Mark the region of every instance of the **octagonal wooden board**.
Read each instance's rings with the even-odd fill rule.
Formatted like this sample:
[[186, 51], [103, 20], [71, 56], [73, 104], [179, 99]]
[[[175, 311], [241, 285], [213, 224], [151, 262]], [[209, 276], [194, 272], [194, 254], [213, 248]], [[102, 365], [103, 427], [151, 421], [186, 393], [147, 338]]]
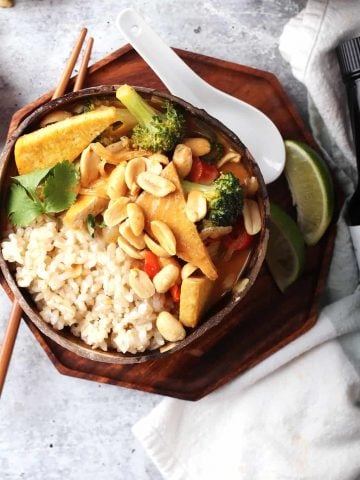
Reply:
[[[264, 359], [312, 327], [317, 319], [319, 302], [327, 274], [335, 236], [334, 223], [319, 244], [307, 250], [306, 268], [300, 279], [284, 294], [280, 293], [264, 264], [254, 287], [227, 320], [232, 330], [224, 336], [221, 325], [186, 349], [160, 360], [128, 365], [118, 365], [95, 362], [78, 356], [64, 349], [46, 337], [25, 317], [28, 326], [59, 372], [81, 378], [195, 401], [214, 390]], [[302, 140], [315, 146], [313, 140], [280, 83], [275, 76], [267, 72], [185, 51], [176, 51], [192, 69], [212, 85], [260, 109], [273, 120], [285, 138]], [[165, 90], [164, 85], [130, 46], [125, 46], [92, 66], [89, 70], [87, 86], [127, 83]], [[291, 212], [291, 202], [285, 179], [281, 178], [269, 187], [270, 198]], [[15, 129], [21, 120], [37, 107], [51, 98], [50, 92], [18, 111], [12, 118], [9, 133]], [[2, 277], [0, 281], [11, 298], [11, 292]]]

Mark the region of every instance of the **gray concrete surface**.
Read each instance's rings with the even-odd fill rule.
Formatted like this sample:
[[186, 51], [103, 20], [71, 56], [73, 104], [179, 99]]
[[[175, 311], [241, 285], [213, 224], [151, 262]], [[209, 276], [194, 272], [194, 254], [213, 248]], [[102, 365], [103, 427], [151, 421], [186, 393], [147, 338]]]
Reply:
[[[115, 28], [114, 21], [118, 10], [129, 5], [136, 7], [166, 42], [170, 45], [271, 71], [277, 75], [302, 115], [306, 120], [306, 101], [304, 88], [294, 79], [287, 65], [278, 52], [278, 39], [286, 22], [306, 5], [306, 0], [184, 0], [111, 0], [101, 1], [79, 0], [17, 0], [13, 9], [0, 9], [0, 146], [2, 147], [11, 115], [20, 107], [35, 99], [55, 85], [80, 28], [86, 25], [95, 40], [92, 61], [100, 59], [125, 43]], [[131, 433], [131, 426], [162, 399], [158, 396], [66, 377], [57, 372], [25, 325], [21, 325], [6, 385], [0, 403], [0, 480], [24, 479], [29, 480], [94, 480], [100, 478], [110, 478], [118, 480], [159, 480], [161, 477]], [[11, 306], [2, 290], [0, 296], [0, 339], [4, 330]]]

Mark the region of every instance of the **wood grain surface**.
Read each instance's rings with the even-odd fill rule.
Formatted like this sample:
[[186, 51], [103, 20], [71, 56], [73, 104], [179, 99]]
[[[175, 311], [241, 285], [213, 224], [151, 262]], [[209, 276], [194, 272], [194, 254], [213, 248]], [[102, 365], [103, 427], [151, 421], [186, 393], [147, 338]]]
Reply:
[[[139, 364], [123, 365], [97, 362], [83, 358], [63, 348], [44, 335], [25, 317], [26, 322], [34, 335], [58, 370], [64, 374], [189, 400], [197, 400], [229, 381], [275, 352], [312, 327], [317, 319], [319, 303], [327, 275], [335, 237], [335, 222], [317, 245], [307, 249], [306, 268], [300, 279], [282, 295], [270, 276], [267, 266], [263, 266], [254, 286], [226, 321], [229, 327], [226, 334], [222, 329], [221, 324], [208, 335], [201, 337], [187, 348], [162, 359]], [[212, 85], [260, 109], [274, 121], [285, 139], [298, 139], [315, 146], [314, 142], [280, 83], [272, 74], [240, 65], [181, 50], [176, 50], [186, 63], [197, 73]], [[130, 46], [126, 46], [90, 67], [87, 86], [108, 85], [125, 83], [166, 90], [162, 83]], [[270, 199], [294, 215], [286, 182], [283, 176], [269, 186]], [[21, 120], [36, 108], [50, 99], [52, 91], [16, 112], [12, 119], [9, 132], [13, 132]], [[0, 281], [11, 299], [12, 293], [2, 277]]]

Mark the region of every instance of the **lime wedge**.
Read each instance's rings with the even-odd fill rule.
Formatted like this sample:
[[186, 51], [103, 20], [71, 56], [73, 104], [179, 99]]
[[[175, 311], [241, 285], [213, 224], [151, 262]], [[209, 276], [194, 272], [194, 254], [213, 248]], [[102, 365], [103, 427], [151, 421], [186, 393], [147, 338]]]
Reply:
[[315, 151], [305, 144], [301, 142], [293, 141], [285, 141], [286, 153], [286, 159], [285, 174], [287, 179], [294, 203], [297, 209], [297, 221], [300, 228], [303, 233], [306, 244], [313, 245], [318, 242], [326, 230], [332, 218], [334, 206], [334, 192], [332, 179], [328, 168], [325, 162]]
[[278, 206], [271, 204], [270, 210], [271, 214], [271, 220], [270, 233], [266, 257], [266, 261], [273, 277], [280, 290], [283, 292], [298, 278], [303, 269], [305, 261], [305, 248], [303, 236], [299, 228], [293, 219]]

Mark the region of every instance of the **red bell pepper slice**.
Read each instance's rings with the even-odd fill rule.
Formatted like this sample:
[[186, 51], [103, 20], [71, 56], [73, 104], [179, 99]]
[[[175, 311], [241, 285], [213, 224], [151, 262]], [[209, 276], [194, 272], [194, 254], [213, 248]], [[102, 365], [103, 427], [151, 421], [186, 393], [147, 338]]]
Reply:
[[193, 155], [193, 161], [191, 170], [188, 176], [188, 180], [197, 183], [207, 184], [211, 184], [219, 175], [218, 169], [214, 166], [210, 165], [203, 161], [197, 156]]
[[170, 288], [170, 293], [172, 298], [175, 303], [179, 303], [180, 301], [180, 297], [181, 289], [180, 285], [176, 284]]
[[249, 247], [253, 240], [254, 236], [248, 234], [245, 229], [243, 220], [241, 219], [234, 227], [232, 231], [227, 235], [223, 237], [222, 242], [225, 247], [233, 251], [243, 250]]
[[144, 270], [151, 279], [153, 279], [156, 274], [161, 270], [161, 268], [158, 257], [152, 252], [148, 250], [145, 252], [144, 265]]

